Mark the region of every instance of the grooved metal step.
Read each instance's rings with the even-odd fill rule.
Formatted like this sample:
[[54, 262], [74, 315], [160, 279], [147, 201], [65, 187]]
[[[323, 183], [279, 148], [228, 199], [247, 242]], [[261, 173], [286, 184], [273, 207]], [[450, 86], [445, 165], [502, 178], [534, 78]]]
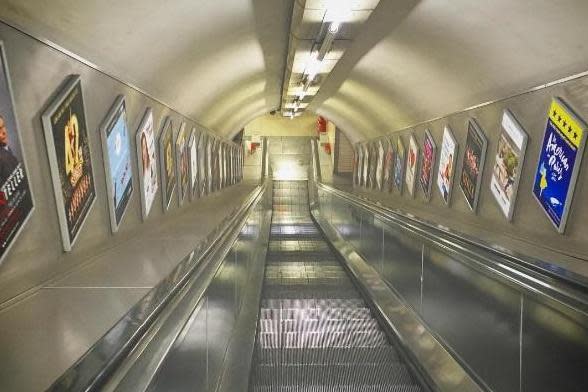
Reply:
[[310, 216], [306, 181], [274, 181], [273, 213], [256, 342], [254, 364], [250, 381], [250, 392], [421, 392], [420, 388], [415, 382], [357, 290]]

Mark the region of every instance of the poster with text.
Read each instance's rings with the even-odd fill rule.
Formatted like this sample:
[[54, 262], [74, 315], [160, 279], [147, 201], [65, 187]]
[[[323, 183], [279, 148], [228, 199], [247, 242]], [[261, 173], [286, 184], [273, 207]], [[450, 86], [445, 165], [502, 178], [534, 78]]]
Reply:
[[96, 194], [90, 150], [81, 82], [79, 75], [73, 75], [68, 80], [65, 86], [43, 114], [42, 119], [58, 213], [64, 251], [70, 251], [91, 209], [96, 198]]
[[2, 260], [26, 223], [33, 210], [33, 200], [21, 145], [20, 132], [17, 122], [12, 96], [11, 83], [3, 44], [0, 40], [0, 59], [2, 63], [0, 69], [0, 261]]
[[422, 160], [419, 181], [426, 200], [430, 200], [432, 188], [432, 179], [434, 167], [436, 159], [436, 146], [433, 138], [429, 130], [425, 130], [422, 152]]
[[586, 141], [586, 124], [562, 100], [555, 98], [551, 103], [544, 135], [536, 170], [533, 188], [533, 194], [540, 206], [560, 233], [564, 232], [573, 196], [573, 192], [580, 167], [583, 151]]
[[376, 183], [378, 190], [382, 191], [383, 187], [383, 180], [384, 158], [384, 150], [383, 143], [382, 141], [378, 141], [377, 146], [378, 155], [378, 159], [376, 171]]
[[470, 208], [475, 212], [478, 202], [486, 152], [487, 146], [487, 141], [485, 136], [482, 131], [473, 119], [468, 120], [468, 131], [467, 135], [460, 180], [460, 187]]
[[158, 181], [157, 164], [155, 140], [154, 127], [154, 119], [152, 110], [149, 107], [146, 111], [137, 131], [136, 138], [138, 165], [140, 194], [141, 194], [142, 217], [144, 221], [149, 214], [158, 190]]
[[194, 128], [191, 133], [189, 140], [188, 146], [190, 166], [190, 195], [192, 201], [198, 197], [198, 174], [199, 176], [198, 167], [198, 135], [196, 129]]
[[509, 111], [505, 110], [502, 118], [500, 135], [497, 148], [490, 186], [491, 191], [501, 210], [508, 220], [512, 219], [518, 186], [528, 138], [527, 134]]
[[392, 141], [388, 140], [386, 142], [386, 150], [384, 162], [384, 175], [383, 184], [385, 192], [390, 192], [392, 189], [392, 181], [394, 162], [394, 153]]
[[440, 159], [437, 180], [438, 188], [445, 203], [449, 204], [451, 199], [453, 184], [453, 180], [457, 155], [458, 144], [456, 142], [450, 129], [447, 125], [444, 129], [443, 138], [440, 153]]
[[419, 152], [418, 146], [414, 135], [411, 135], [409, 141], [409, 145], [406, 163], [406, 171], [405, 180], [407, 187], [410, 196], [414, 197], [417, 173], [418, 160]]
[[178, 184], [178, 198], [180, 207], [183, 204], [188, 192], [190, 183], [189, 172], [189, 153], [187, 143], [187, 133], [185, 129], [186, 127], [185, 123], [182, 123], [178, 132], [176, 140], [176, 160]]
[[132, 180], [131, 157], [131, 146], [127, 126], [125, 98], [121, 95], [118, 96], [100, 128], [106, 178], [106, 184], [112, 232], [117, 232], [133, 192]]
[[162, 199], [164, 212], [168, 210], [171, 204], [172, 196], [176, 186], [177, 180], [175, 166], [173, 133], [172, 122], [170, 118], [167, 118], [164, 123], [162, 132], [161, 132], [159, 145], [160, 149], [159, 153], [160, 157], [161, 177], [163, 195]]
[[206, 146], [206, 182], [207, 186], [206, 190], [206, 194], [210, 194], [213, 190], [213, 151], [213, 138], [208, 135]]
[[370, 156], [369, 177], [368, 186], [372, 189], [376, 188], [376, 172], [378, 160], [378, 152], [375, 141], [369, 144], [370, 152]]
[[358, 161], [357, 176], [357, 184], [358, 186], [362, 186], [363, 180], [362, 182], [363, 176], [362, 177], [363, 170], [363, 163], [364, 159], [363, 154], [363, 149], [362, 147], [359, 143], [357, 146]]
[[404, 175], [405, 165], [405, 151], [403, 143], [400, 137], [398, 137], [396, 145], [396, 152], [394, 170], [394, 183], [396, 188], [400, 194], [402, 194], [403, 186]]

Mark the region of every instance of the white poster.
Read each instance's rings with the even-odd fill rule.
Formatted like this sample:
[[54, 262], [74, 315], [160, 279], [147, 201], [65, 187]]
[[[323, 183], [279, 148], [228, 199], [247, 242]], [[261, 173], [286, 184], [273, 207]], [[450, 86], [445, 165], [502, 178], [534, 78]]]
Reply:
[[447, 125], [444, 130], [443, 139], [441, 147], [439, 168], [437, 180], [437, 184], [442, 197], [445, 203], [449, 204], [451, 197], [457, 150], [458, 146], [449, 127]]
[[418, 162], [419, 151], [417, 143], [414, 135], [411, 135], [409, 141], [409, 145], [406, 166], [406, 170], [405, 181], [409, 194], [414, 197], [415, 191], [416, 177]]

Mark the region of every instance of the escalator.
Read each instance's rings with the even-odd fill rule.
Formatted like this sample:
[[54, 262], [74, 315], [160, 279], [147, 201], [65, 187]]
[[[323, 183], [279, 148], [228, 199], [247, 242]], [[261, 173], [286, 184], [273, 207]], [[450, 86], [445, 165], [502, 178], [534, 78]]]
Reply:
[[422, 390], [398, 355], [347, 274], [310, 216], [307, 181], [274, 181], [273, 194], [273, 213], [257, 333], [249, 392], [290, 391], [392, 391], [414, 392]]

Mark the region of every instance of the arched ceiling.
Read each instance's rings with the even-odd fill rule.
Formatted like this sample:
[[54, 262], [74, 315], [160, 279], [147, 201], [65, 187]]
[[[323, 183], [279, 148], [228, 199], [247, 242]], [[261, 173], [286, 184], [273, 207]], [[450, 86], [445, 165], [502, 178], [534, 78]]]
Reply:
[[[308, 109], [332, 120], [354, 141], [383, 134], [485, 102], [507, 97], [525, 90], [587, 69], [588, 2], [584, 0], [545, 1], [531, 0], [499, 0], [487, 1], [455, 0], [382, 0], [354, 38], [333, 70], [325, 79]], [[279, 107], [289, 41], [290, 24], [294, 0], [173, 0], [78, 1], [72, 0], [2, 0], [0, 18], [18, 26], [38, 37], [46, 38], [92, 62], [111, 74], [131, 83], [220, 134], [229, 137], [254, 118]]]
[[46, 39], [91, 62], [115, 77], [132, 84], [223, 136], [230, 136], [252, 119], [279, 107], [291, 16], [294, 0], [172, 0], [109, 0], [91, 1], [69, 0], [2, 0], [0, 6], [0, 18], [23, 29], [36, 37]]
[[379, 135], [433, 119], [486, 102], [508, 97], [540, 85], [588, 70], [588, 25], [585, 21], [588, 14], [588, 2], [584, 0], [547, 1], [527, 0], [502, 0], [482, 1], [460, 0], [381, 0], [366, 24], [322, 86], [309, 108], [329, 118], [346, 131], [353, 141]]

